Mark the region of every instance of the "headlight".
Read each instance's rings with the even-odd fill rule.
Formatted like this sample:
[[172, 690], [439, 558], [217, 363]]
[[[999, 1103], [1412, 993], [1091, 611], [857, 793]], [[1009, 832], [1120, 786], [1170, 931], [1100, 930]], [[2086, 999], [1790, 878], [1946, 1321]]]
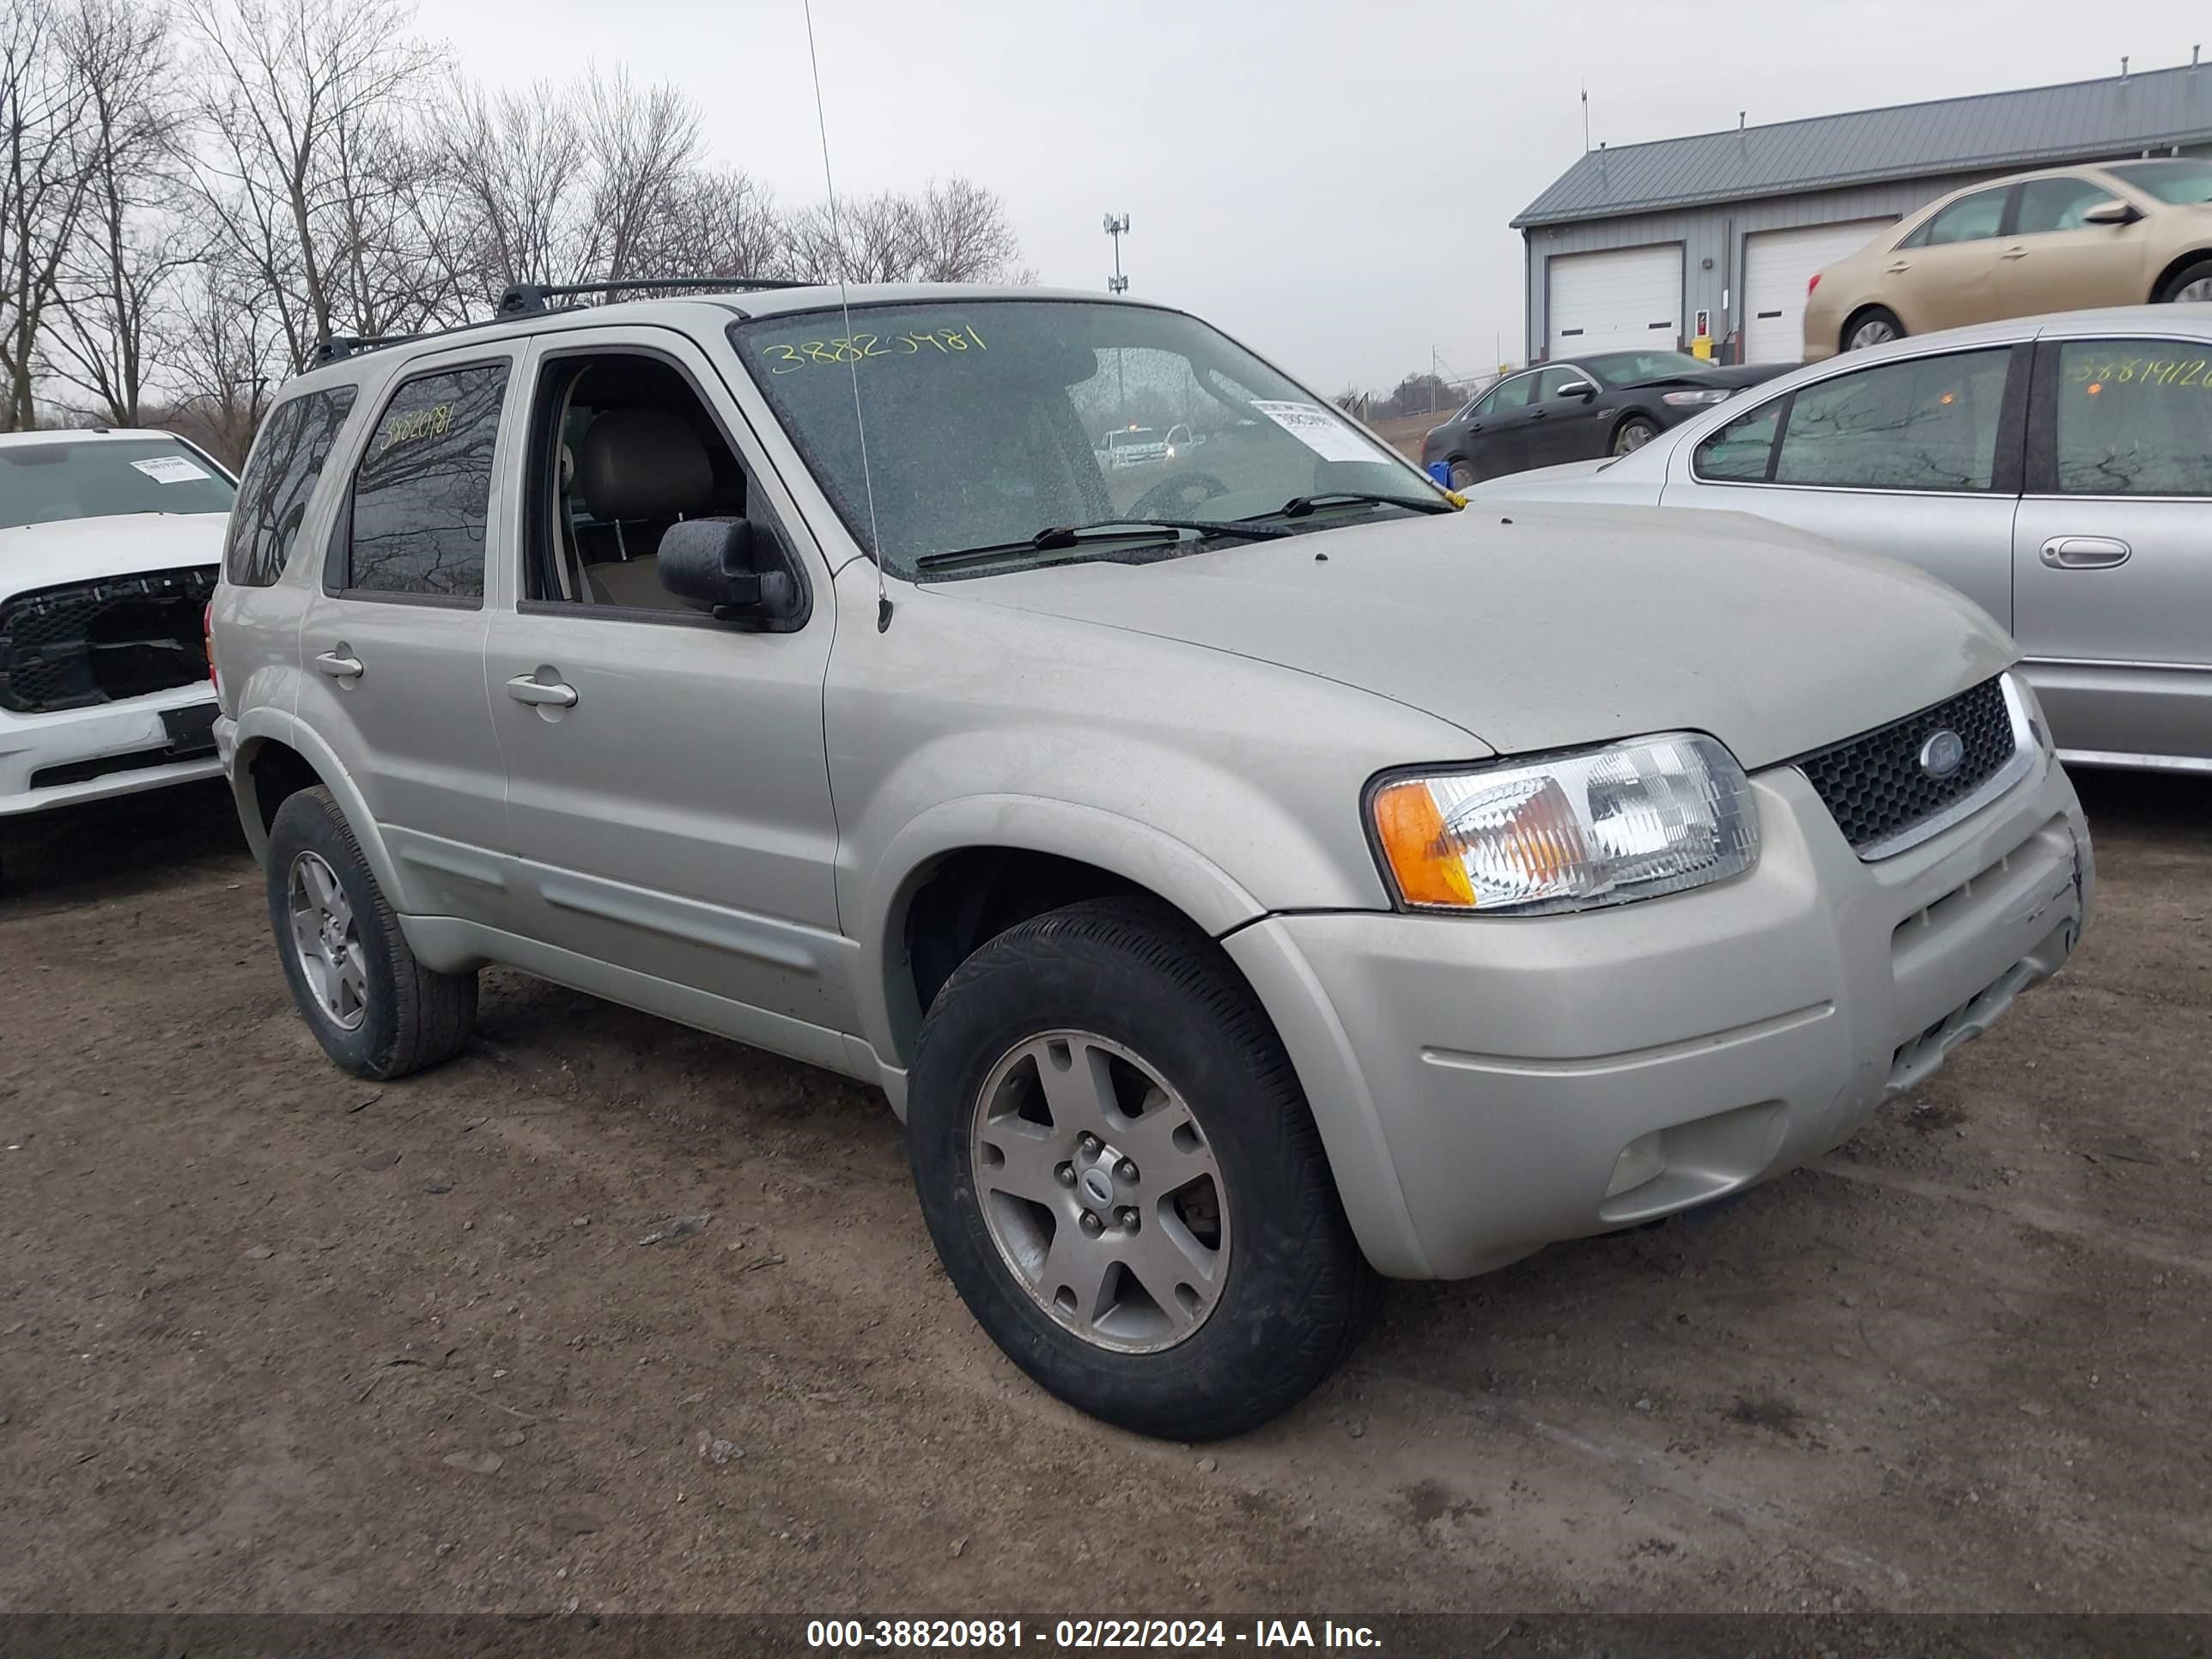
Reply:
[[1415, 908], [1526, 915], [1595, 908], [1680, 891], [1735, 876], [1756, 864], [1758, 818], [1747, 777], [1728, 749], [1709, 736], [1676, 732], [1540, 761], [1383, 779], [1370, 794], [1371, 821], [1382, 861], [1402, 903]]
[[1731, 390], [1721, 387], [1671, 392], [1662, 394], [1662, 402], [1670, 406], [1680, 407], [1709, 406], [1726, 401], [1733, 393]]

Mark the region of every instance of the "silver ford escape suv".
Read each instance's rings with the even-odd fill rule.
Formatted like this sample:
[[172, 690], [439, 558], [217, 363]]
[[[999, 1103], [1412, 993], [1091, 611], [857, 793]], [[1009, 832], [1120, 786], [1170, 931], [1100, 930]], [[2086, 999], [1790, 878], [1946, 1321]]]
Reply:
[[872, 1083], [902, 1115], [922, 1213], [952, 1282], [986, 1331], [1032, 1378], [1079, 1408], [1145, 1433], [1194, 1438], [1243, 1431], [1300, 1400], [1359, 1336], [1386, 1278], [1456, 1277], [1714, 1200], [1820, 1156], [2066, 961], [2091, 903], [2090, 843], [2011, 641], [1970, 603], [1925, 576], [1741, 517], [1604, 507], [1469, 511], [1323, 399], [1207, 325], [1170, 307], [1042, 290], [947, 287], [774, 289], [734, 283], [718, 294], [580, 305], [520, 289], [491, 323], [395, 343], [341, 343], [283, 391], [251, 458], [212, 624], [222, 754], [265, 878], [277, 957], [304, 1019], [339, 1066], [389, 1079], [447, 1060], [468, 1042], [480, 967], [496, 963]]

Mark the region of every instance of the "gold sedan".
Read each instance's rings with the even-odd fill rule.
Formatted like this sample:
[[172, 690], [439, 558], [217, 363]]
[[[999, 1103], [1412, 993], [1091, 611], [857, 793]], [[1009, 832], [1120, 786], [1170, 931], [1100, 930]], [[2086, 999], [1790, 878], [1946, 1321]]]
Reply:
[[1937, 200], [1811, 279], [1804, 319], [1805, 361], [1944, 328], [2045, 312], [2145, 302], [2212, 301], [2212, 159], [2175, 158], [2050, 169], [1978, 184]]

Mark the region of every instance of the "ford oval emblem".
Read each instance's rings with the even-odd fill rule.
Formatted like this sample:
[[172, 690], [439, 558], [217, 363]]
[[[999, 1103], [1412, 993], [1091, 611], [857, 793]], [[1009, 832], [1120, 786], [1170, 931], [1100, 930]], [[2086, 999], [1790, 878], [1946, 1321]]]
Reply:
[[1956, 732], [1947, 728], [1937, 731], [1928, 738], [1919, 750], [1918, 762], [1923, 771], [1931, 779], [1942, 780], [1956, 772], [1964, 763], [1966, 753], [1963, 740]]

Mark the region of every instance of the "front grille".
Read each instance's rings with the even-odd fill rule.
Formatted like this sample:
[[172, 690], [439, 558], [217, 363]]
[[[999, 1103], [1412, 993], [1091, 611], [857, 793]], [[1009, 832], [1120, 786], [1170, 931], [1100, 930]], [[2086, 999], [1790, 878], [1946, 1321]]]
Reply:
[[[1959, 696], [1881, 727], [1801, 758], [1796, 763], [1830, 811], [1850, 846], [1863, 855], [1972, 794], [2002, 770], [2015, 754], [2016, 742], [2010, 711], [1999, 678], [1991, 678]], [[1931, 736], [1946, 728], [1958, 734], [1964, 745], [1964, 759], [1955, 771], [1941, 779], [1929, 776], [1920, 763], [1921, 750]]]
[[0, 707], [19, 714], [35, 714], [89, 706], [191, 684], [205, 679], [208, 670], [202, 629], [203, 608], [213, 592], [217, 574], [213, 567], [188, 567], [50, 587], [18, 594], [0, 606]]

